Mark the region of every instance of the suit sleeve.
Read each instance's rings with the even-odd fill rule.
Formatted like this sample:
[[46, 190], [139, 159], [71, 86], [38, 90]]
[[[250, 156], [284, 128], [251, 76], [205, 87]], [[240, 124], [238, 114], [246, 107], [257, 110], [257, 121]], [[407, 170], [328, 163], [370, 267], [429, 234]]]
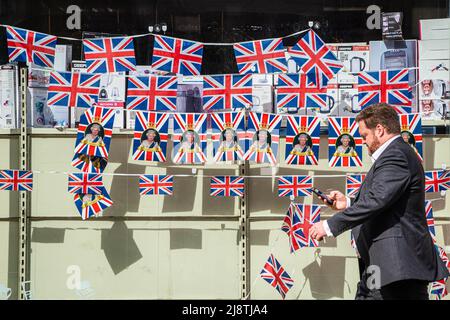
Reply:
[[328, 225], [332, 233], [335, 237], [346, 231], [355, 227], [380, 214], [398, 200], [408, 187], [411, 177], [406, 156], [398, 149], [388, 155], [379, 159], [380, 163], [377, 163], [374, 169], [371, 186], [364, 194], [360, 194], [358, 201], [354, 202], [350, 207], [328, 219]]

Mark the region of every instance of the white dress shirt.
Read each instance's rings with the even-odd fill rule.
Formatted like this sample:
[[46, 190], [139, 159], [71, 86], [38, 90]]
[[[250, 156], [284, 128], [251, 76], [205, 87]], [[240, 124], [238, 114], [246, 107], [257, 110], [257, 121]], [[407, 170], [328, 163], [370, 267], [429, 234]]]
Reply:
[[[396, 138], [400, 137], [400, 135], [397, 135], [388, 140], [377, 149], [371, 156], [372, 163], [374, 163], [381, 155], [384, 151]], [[333, 237], [333, 235], [328, 225], [327, 221], [324, 221], [323, 226], [328, 237]], [[351, 206], [351, 201], [349, 197], [346, 197], [347, 201], [347, 208]]]

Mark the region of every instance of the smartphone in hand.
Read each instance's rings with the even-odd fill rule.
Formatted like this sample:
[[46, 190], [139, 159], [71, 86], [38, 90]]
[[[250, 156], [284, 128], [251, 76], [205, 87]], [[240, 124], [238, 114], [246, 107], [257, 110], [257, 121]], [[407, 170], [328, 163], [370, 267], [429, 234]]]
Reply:
[[329, 205], [333, 205], [334, 202], [331, 199], [318, 189], [317, 188], [313, 188], [312, 190], [314, 194], [315, 194], [321, 199], [325, 200]]

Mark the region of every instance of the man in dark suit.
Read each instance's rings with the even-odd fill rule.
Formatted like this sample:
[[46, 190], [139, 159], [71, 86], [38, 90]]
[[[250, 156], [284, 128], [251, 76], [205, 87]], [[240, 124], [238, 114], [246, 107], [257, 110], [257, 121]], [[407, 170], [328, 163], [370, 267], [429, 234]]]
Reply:
[[315, 224], [310, 231], [313, 238], [320, 241], [326, 236], [338, 236], [351, 228], [362, 264], [362, 276], [358, 286], [356, 299], [384, 300], [391, 299], [428, 299], [427, 283], [445, 278], [450, 274], [436, 252], [427, 224], [425, 213], [425, 194], [424, 171], [421, 163], [415, 152], [401, 137], [398, 116], [391, 106], [384, 104], [378, 104], [369, 107], [360, 112], [356, 118], [361, 136], [369, 151], [373, 164], [355, 198], [351, 200], [339, 191], [333, 191], [328, 195], [333, 201], [332, 209], [343, 210], [326, 221]]

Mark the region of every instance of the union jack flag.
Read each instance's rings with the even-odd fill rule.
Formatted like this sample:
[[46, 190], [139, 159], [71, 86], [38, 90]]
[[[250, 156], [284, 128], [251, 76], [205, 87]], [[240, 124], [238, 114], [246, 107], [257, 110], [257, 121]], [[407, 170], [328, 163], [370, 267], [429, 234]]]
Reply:
[[0, 170], [0, 190], [11, 191], [32, 191], [33, 187], [33, 175], [32, 171], [7, 170]]
[[423, 140], [422, 137], [422, 120], [420, 114], [403, 114], [399, 115], [399, 119], [402, 131], [402, 135], [408, 133], [409, 137], [409, 143], [416, 152], [421, 161], [423, 161], [422, 148], [422, 144]]
[[[338, 117], [336, 118], [330, 117], [328, 126], [329, 134], [329, 163], [330, 167], [336, 167], [340, 166], [345, 167], [351, 167], [355, 166], [362, 167], [362, 140], [359, 134], [358, 128], [358, 124], [354, 118], [346, 117]], [[342, 137], [349, 140], [348, 146], [345, 146], [342, 141]]]
[[105, 190], [104, 194], [97, 195], [93, 194], [74, 194], [74, 202], [77, 209], [79, 213], [83, 220], [86, 220], [94, 216], [98, 216], [102, 212], [113, 205], [113, 201], [111, 199], [109, 195]]
[[[169, 136], [168, 133], [168, 129], [170, 114], [166, 113], [144, 112], [137, 111], [136, 114], [135, 129], [133, 143], [133, 160], [142, 161], [166, 162], [166, 149]], [[148, 141], [148, 135], [153, 132], [153, 141]]]
[[139, 179], [139, 186], [141, 195], [162, 195], [173, 196], [173, 175], [141, 175]]
[[407, 106], [391, 105], [391, 106], [397, 113], [398, 114], [411, 114], [412, 112], [412, 107]]
[[[108, 154], [109, 150], [112, 133], [112, 128], [114, 123], [115, 113], [115, 109], [111, 108], [105, 108], [96, 106], [89, 109], [81, 116], [78, 130], [75, 150], [75, 154], [83, 154], [105, 158], [108, 158]], [[90, 137], [93, 139], [89, 139], [90, 132], [89, 132], [93, 124], [97, 124], [101, 126], [102, 129], [99, 133], [97, 137]]]
[[207, 114], [179, 113], [173, 114], [174, 120], [174, 151], [173, 162], [179, 164], [199, 164], [207, 162], [205, 153], [207, 141], [207, 128], [206, 124]]
[[134, 45], [132, 37], [115, 37], [113, 38], [89, 39], [83, 39], [84, 56], [87, 66], [87, 73], [109, 73], [129, 71], [136, 71], [136, 63]]
[[283, 176], [278, 178], [278, 189], [279, 197], [288, 197], [292, 196], [297, 197], [309, 196], [312, 195], [313, 182], [313, 178], [310, 176]]
[[319, 108], [323, 110], [327, 108], [327, 89], [319, 87], [309, 80], [306, 74], [280, 74], [278, 77], [278, 82], [276, 91], [277, 97], [277, 110], [281, 110], [285, 108], [295, 108], [298, 110], [306, 108]]
[[275, 257], [274, 257], [272, 253], [269, 257], [260, 274], [262, 278], [266, 281], [279, 292], [284, 300], [286, 295], [290, 289], [294, 284], [294, 282], [288, 273], [284, 269]]
[[231, 197], [229, 196], [238, 197], [244, 197], [244, 190], [245, 186], [243, 177], [233, 176], [217, 176], [211, 178], [211, 190], [210, 195], [212, 196]]
[[72, 194], [103, 194], [105, 190], [102, 180], [102, 174], [84, 173], [70, 173], [68, 176], [68, 192]]
[[347, 175], [346, 178], [346, 193], [348, 197], [355, 197], [358, 193], [364, 180], [366, 176], [365, 174], [360, 174], [356, 175]]
[[277, 164], [277, 158], [279, 139], [279, 126], [282, 118], [281, 116], [267, 113], [263, 113], [249, 112], [248, 117], [248, 127], [246, 137], [248, 147], [243, 159], [253, 161], [257, 163], [269, 163], [273, 165]]
[[370, 105], [377, 103], [387, 103], [393, 105], [412, 106], [412, 93], [411, 88], [408, 82], [409, 76], [409, 69], [402, 69], [400, 70], [385, 70], [359, 73], [358, 78], [358, 92], [359, 104], [362, 109]]
[[440, 258], [444, 263], [447, 269], [450, 271], [450, 261], [444, 249], [441, 247], [437, 245], [435, 245], [435, 249], [436, 249], [438, 254]]
[[153, 76], [149, 76], [145, 77], [128, 77], [127, 102], [127, 109], [132, 110], [155, 111], [176, 111], [177, 107], [176, 105], [177, 101], [177, 89], [178, 81], [177, 77]]
[[166, 71], [164, 72], [186, 75], [200, 75], [201, 71], [203, 54], [203, 44], [197, 42], [164, 36], [155, 35], [154, 40], [154, 44], [152, 64], [152, 68], [156, 70]]
[[432, 202], [430, 201], [425, 201], [425, 213], [427, 221], [427, 223], [429, 231], [434, 243], [436, 243], [436, 238], [435, 223], [433, 215], [432, 204]]
[[291, 203], [288, 211], [282, 226], [282, 231], [286, 232], [289, 237], [291, 253], [303, 247], [317, 247], [319, 242], [312, 238], [310, 234], [310, 228], [316, 223], [320, 221], [320, 206], [316, 205], [308, 205]]
[[244, 42], [234, 44], [234, 50], [238, 68], [240, 74], [255, 73], [263, 74], [280, 72], [284, 73], [287, 72], [287, 62], [285, 56], [286, 51], [283, 45], [281, 38], [275, 38], [273, 39], [269, 39]]
[[210, 110], [225, 110], [239, 108], [245, 108], [248, 104], [248, 106], [252, 105], [252, 75], [229, 75], [207, 76], [203, 76], [203, 110], [207, 111]]
[[[286, 162], [287, 164], [308, 165], [318, 165], [320, 140], [320, 119], [316, 117], [286, 115], [287, 123], [287, 127], [285, 152]], [[301, 136], [303, 140], [306, 137], [306, 144], [301, 147], [300, 140]]]
[[88, 108], [92, 106], [93, 102], [97, 101], [100, 84], [100, 75], [82, 73], [60, 72], [51, 72], [50, 77], [50, 82], [48, 90], [48, 100], [47, 102], [48, 106], [79, 107]]
[[[221, 113], [211, 113], [212, 127], [212, 138], [214, 150], [214, 162], [244, 160], [244, 155], [246, 134], [244, 128], [245, 112], [225, 112]], [[232, 141], [227, 141], [227, 136], [231, 136], [233, 133]]]
[[326, 86], [329, 80], [331, 80], [343, 67], [343, 63], [339, 61], [333, 52], [327, 47], [323, 41], [314, 31], [310, 30], [296, 45], [288, 50], [289, 53], [292, 58], [300, 68], [301, 73], [305, 73], [312, 82], [321, 88]]
[[449, 294], [448, 293], [446, 286], [447, 280], [449, 278], [444, 278], [446, 279], [443, 279], [432, 282], [430, 292], [435, 298], [435, 300], [440, 300]]
[[425, 192], [438, 192], [448, 190], [450, 189], [450, 171], [434, 170], [436, 171], [426, 171], [425, 174]]
[[57, 37], [41, 33], [23, 29], [9, 26], [6, 26], [7, 34], [7, 41], [9, 58], [9, 62], [16, 61], [26, 62], [28, 65], [32, 63], [44, 67], [53, 68], [54, 64], [56, 44], [57, 42]]

